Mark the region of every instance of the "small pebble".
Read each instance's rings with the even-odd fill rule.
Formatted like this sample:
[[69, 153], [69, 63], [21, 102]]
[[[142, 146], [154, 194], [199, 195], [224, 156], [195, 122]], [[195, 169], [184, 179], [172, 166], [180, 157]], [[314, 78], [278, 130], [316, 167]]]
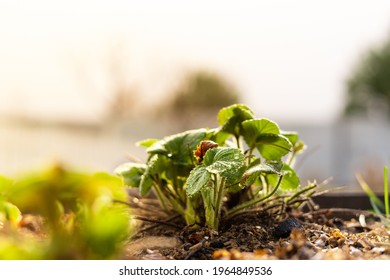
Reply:
[[333, 248], [338, 247], [338, 242], [337, 238], [333, 237], [330, 237], [328, 240], [329, 245]]
[[297, 228], [302, 228], [302, 226], [300, 222], [297, 219], [293, 218], [288, 218], [283, 221], [276, 227], [274, 231], [273, 236], [277, 238], [285, 238], [289, 237], [290, 233], [291, 233], [292, 229]]
[[356, 257], [361, 257], [363, 255], [362, 251], [356, 248], [351, 246], [350, 249], [350, 254]]
[[317, 239], [314, 243], [315, 245], [321, 247], [325, 247], [325, 243], [326, 245], [325, 241], [321, 240], [322, 239]]
[[326, 234], [322, 234], [321, 233], [320, 238], [322, 241], [326, 241], [327, 239], [327, 235]]
[[342, 247], [345, 243], [345, 239], [343, 238], [339, 238], [341, 239], [338, 239], [337, 243], [339, 247]]
[[367, 238], [361, 238], [363, 239], [359, 239], [356, 243], [356, 246], [362, 248], [368, 249], [369, 250], [375, 247]]
[[210, 242], [210, 247], [215, 248], [222, 248], [224, 247], [224, 243], [222, 241], [218, 240], [214, 240]]
[[387, 250], [385, 248], [381, 247], [376, 247], [372, 249], [371, 252], [376, 253], [380, 253], [381, 254], [385, 252]]

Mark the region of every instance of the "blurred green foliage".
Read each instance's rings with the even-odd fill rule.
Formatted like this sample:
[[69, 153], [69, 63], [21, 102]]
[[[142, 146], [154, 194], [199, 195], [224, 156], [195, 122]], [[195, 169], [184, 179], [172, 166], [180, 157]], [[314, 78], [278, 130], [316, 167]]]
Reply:
[[208, 120], [215, 121], [214, 117], [218, 112], [220, 108], [234, 104], [239, 102], [240, 96], [236, 88], [227, 80], [215, 73], [206, 71], [199, 70], [188, 73], [166, 101], [162, 103], [158, 111], [158, 117], [164, 116], [168, 117], [172, 120], [182, 129], [189, 129], [193, 127], [205, 126], [209, 125]]
[[388, 118], [390, 117], [390, 50], [390, 38], [383, 45], [369, 51], [363, 57], [347, 81], [347, 102], [343, 113], [347, 116], [367, 116], [372, 113], [382, 115]]
[[5, 199], [5, 194], [10, 186], [12, 185], [12, 180], [2, 176], [0, 176], [0, 223], [6, 223], [8, 222], [11, 226], [16, 227], [21, 220], [22, 219], [22, 215], [18, 207], [11, 203]]
[[238, 102], [238, 94], [235, 89], [219, 76], [210, 72], [197, 71], [189, 74], [183, 82], [183, 84], [176, 91], [171, 105], [173, 110], [181, 113], [191, 109], [199, 110], [206, 109], [214, 109], [218, 111], [221, 108]]
[[[127, 201], [127, 195], [120, 178], [105, 173], [87, 174], [70, 171], [58, 166], [54, 166], [46, 170], [23, 176], [13, 181], [5, 178], [0, 177], [0, 220], [1, 224], [0, 233], [0, 259], [109, 259], [117, 257], [123, 243], [128, 238], [130, 227], [130, 214], [127, 206], [115, 201]], [[28, 231], [24, 225], [22, 214], [28, 214], [36, 219], [43, 218], [42, 228]]]

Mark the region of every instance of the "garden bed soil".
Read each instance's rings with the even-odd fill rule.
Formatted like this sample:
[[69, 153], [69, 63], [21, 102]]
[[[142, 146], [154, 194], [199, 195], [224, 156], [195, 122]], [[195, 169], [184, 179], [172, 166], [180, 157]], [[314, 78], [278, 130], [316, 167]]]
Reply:
[[390, 259], [390, 231], [381, 223], [379, 218], [370, 212], [352, 209], [334, 208], [305, 211], [290, 211], [283, 215], [279, 215], [269, 211], [255, 210], [243, 212], [227, 220], [223, 220], [219, 232], [214, 232], [205, 227], [195, 226], [186, 226], [178, 216], [170, 216], [159, 210], [156, 202], [152, 217], [150, 213], [150, 206], [155, 203], [148, 201], [149, 212], [144, 212], [138, 208], [136, 232], [130, 239], [123, 252], [122, 258], [147, 260], [154, 259], [181, 260], [254, 259], [267, 259], [274, 260], [283, 259], [302, 260], [349, 259], [369, 260], [378, 259]]

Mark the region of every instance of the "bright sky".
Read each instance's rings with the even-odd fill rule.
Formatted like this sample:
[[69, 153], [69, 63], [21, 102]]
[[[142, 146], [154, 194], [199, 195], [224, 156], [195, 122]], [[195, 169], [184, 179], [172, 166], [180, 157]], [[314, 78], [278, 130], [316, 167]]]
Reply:
[[344, 81], [360, 56], [368, 48], [383, 41], [390, 30], [390, 0], [342, 1], [281, 0], [257, 1], [173, 1], [88, 1], [76, 0], [60, 1], [46, 0], [0, 1], [0, 113], [15, 111], [59, 118], [72, 116], [94, 119], [101, 113], [109, 93], [111, 80], [107, 66], [112, 50], [123, 51], [123, 65], [128, 65], [127, 82], [137, 90], [143, 97], [160, 96], [171, 89], [181, 70], [201, 67], [217, 71], [232, 81], [243, 94], [243, 101], [254, 108], [258, 115], [269, 117], [277, 121], [330, 122], [336, 118], [343, 105]]

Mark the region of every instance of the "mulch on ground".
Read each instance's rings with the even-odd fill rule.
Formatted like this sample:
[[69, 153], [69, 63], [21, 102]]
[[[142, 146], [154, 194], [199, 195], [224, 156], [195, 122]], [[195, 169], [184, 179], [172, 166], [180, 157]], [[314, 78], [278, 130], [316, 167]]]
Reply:
[[178, 216], [170, 216], [154, 210], [154, 217], [147, 211], [148, 216], [138, 216], [137, 232], [129, 241], [124, 249], [122, 257], [128, 259], [165, 259], [186, 260], [247, 259], [265, 259], [276, 260], [281, 259], [302, 260], [349, 259], [355, 260], [390, 259], [390, 230], [386, 228], [379, 218], [370, 212], [351, 209], [334, 208], [328, 209], [312, 210], [308, 212], [298, 211], [292, 211], [283, 215], [277, 215], [271, 211], [254, 210], [243, 212], [227, 220], [222, 221], [222, 225], [218, 233], [211, 231], [206, 227], [194, 226], [186, 226]]

